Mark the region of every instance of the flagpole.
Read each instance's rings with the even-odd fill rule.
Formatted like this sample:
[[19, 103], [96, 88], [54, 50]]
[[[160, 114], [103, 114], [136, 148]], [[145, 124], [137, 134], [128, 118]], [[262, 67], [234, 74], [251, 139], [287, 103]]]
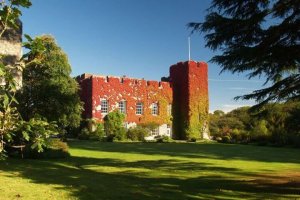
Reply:
[[189, 58], [189, 62], [191, 60], [191, 56], [190, 47], [191, 47], [190, 42], [190, 35], [188, 38], [188, 48]]

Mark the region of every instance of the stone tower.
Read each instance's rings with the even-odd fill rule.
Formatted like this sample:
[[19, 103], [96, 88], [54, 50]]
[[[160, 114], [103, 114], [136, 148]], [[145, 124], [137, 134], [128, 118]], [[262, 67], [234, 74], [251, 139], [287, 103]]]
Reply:
[[[0, 54], [2, 57], [0, 58], [2, 62], [6, 65], [13, 65], [21, 58], [22, 54], [22, 24], [20, 20], [18, 23], [18, 27], [19, 28], [15, 29], [10, 28], [6, 30], [0, 39]], [[19, 69], [14, 69], [12, 72], [18, 84], [21, 86], [22, 78], [22, 73]], [[1, 31], [1, 26], [0, 29]]]
[[172, 107], [173, 119], [173, 135], [174, 139], [182, 139], [201, 138], [208, 139], [208, 108], [209, 104], [208, 99], [208, 65], [204, 62], [187, 61], [178, 63], [170, 67], [170, 80], [172, 85], [173, 93], [173, 103]]

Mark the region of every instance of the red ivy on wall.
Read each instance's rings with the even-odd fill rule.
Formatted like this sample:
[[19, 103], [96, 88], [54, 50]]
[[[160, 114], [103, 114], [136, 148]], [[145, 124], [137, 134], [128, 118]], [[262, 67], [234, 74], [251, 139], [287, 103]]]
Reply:
[[[102, 123], [104, 115], [101, 111], [101, 99], [107, 99], [110, 111], [117, 109], [120, 101], [126, 101], [126, 116], [125, 121], [139, 123], [172, 124], [173, 130], [173, 136], [177, 139], [189, 139], [202, 137], [203, 133], [208, 129], [208, 108], [209, 104], [208, 95], [208, 67], [206, 63], [202, 62], [187, 61], [178, 63], [170, 67], [170, 82], [166, 82], [148, 81], [140, 79], [135, 79], [123, 77], [114, 77], [96, 76], [88, 74], [84, 74], [76, 78], [81, 88], [81, 99], [85, 104], [84, 118], [95, 118]], [[136, 105], [137, 101], [143, 103], [143, 115], [136, 115]], [[159, 111], [158, 115], [151, 115], [151, 105], [156, 102], [159, 107]], [[172, 105], [172, 116], [168, 115], [168, 105]]]
[[[124, 77], [110, 77], [87, 75], [82, 75], [78, 79], [82, 89], [81, 97], [85, 104], [85, 110], [84, 117], [89, 118], [94, 118], [102, 122], [105, 114], [101, 113], [101, 99], [108, 99], [109, 111], [111, 111], [119, 108], [119, 101], [126, 101], [126, 115], [125, 122], [145, 123], [152, 122], [159, 124], [170, 124], [171, 116], [168, 115], [167, 110], [167, 106], [172, 103], [172, 89], [169, 82], [146, 81], [146, 80], [128, 78]], [[158, 115], [151, 115], [151, 107], [152, 103], [157, 103], [159, 107], [159, 111]], [[143, 114], [140, 115], [136, 114], [136, 105], [137, 101], [143, 103]]]

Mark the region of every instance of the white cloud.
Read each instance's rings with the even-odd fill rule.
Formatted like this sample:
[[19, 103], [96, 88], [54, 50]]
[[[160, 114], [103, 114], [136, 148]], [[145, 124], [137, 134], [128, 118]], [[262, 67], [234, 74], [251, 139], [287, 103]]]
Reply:
[[209, 110], [209, 113], [212, 113], [216, 110], [221, 110], [225, 112], [226, 113], [231, 111], [237, 108], [242, 107], [249, 106], [253, 106], [253, 104], [225, 104], [223, 105], [222, 105], [218, 108], [213, 110]]
[[243, 80], [239, 79], [241, 80], [231, 79], [208, 79], [209, 81], [218, 82], [251, 82], [260, 83], [264, 83], [264, 81], [256, 80]]
[[231, 87], [226, 89], [231, 90], [236, 90], [249, 91], [254, 91], [255, 89], [248, 88], [242, 87]]

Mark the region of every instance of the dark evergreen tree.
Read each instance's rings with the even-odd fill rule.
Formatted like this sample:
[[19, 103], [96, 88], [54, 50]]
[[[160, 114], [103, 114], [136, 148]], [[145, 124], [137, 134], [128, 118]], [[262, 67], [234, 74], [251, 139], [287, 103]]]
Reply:
[[187, 25], [195, 31], [205, 32], [206, 46], [213, 50], [220, 50], [222, 53], [213, 57], [211, 61], [218, 64], [222, 67], [222, 71], [229, 71], [233, 73], [248, 72], [248, 79], [258, 76], [266, 76], [266, 83], [271, 83], [269, 87], [254, 91], [250, 94], [242, 96], [236, 97], [236, 99], [255, 99], [261, 105], [268, 102], [275, 101], [284, 101], [292, 99], [300, 100], [300, 14], [300, 0], [213, 0], [212, 5], [208, 10], [208, 15], [203, 23], [190, 23]]

